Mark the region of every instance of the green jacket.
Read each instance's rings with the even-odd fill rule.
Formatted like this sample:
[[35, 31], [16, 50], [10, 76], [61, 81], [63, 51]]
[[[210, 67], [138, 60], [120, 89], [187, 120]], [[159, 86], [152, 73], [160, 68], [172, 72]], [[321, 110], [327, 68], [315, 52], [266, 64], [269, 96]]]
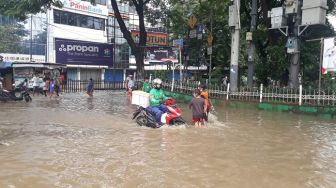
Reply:
[[144, 81], [142, 90], [147, 93], [149, 93], [151, 89], [149, 82], [145, 82]]
[[154, 88], [150, 90], [150, 106], [159, 106], [163, 101], [168, 100], [168, 96], [167, 98], [164, 94], [164, 92], [161, 88], [160, 90]]

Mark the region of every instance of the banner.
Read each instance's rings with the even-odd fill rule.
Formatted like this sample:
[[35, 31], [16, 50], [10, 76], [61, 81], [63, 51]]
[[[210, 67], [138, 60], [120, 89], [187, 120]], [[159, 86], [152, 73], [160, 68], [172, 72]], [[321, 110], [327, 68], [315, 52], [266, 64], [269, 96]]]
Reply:
[[56, 63], [65, 64], [88, 65], [94, 65], [113, 66], [113, 45], [104, 43], [97, 43], [81, 41], [73, 40], [61, 39], [55, 38]]
[[170, 47], [146, 47], [145, 50], [145, 62], [154, 63], [173, 63], [171, 62], [177, 63], [178, 61], [178, 53], [177, 49]]
[[87, 12], [88, 13], [92, 13], [100, 15], [107, 16], [108, 14], [108, 9], [106, 6], [98, 4], [94, 5], [89, 2], [90, 1], [74, 0], [61, 0], [62, 4], [63, 4], [63, 8], [67, 8], [72, 9], [79, 11]]
[[[153, 46], [167, 46], [168, 44], [168, 37], [167, 33], [153, 32], [147, 32], [147, 40], [146, 45]], [[139, 40], [140, 32], [135, 30], [132, 30], [131, 33], [133, 40], [134, 38], [135, 43], [139, 43]]]
[[335, 72], [336, 70], [336, 38], [327, 38], [329, 39], [324, 39], [324, 44], [323, 59], [322, 70], [322, 74], [326, 74], [329, 72]]

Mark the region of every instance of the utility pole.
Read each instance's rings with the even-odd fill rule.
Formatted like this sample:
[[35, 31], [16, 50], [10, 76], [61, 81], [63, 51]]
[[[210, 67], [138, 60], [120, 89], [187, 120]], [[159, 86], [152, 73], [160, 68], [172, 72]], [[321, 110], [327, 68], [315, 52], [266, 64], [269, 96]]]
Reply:
[[257, 23], [257, 6], [258, 0], [252, 0], [251, 19], [251, 26], [250, 30], [252, 37], [250, 41], [250, 43], [248, 55], [248, 87], [252, 88], [253, 86], [254, 67], [255, 56], [256, 50], [255, 44], [253, 40], [253, 33], [256, 29]]
[[233, 25], [232, 29], [231, 54], [231, 61], [230, 66], [231, 64], [230, 71], [230, 86], [232, 91], [236, 91], [238, 88], [238, 65], [239, 59], [240, 33], [240, 0], [234, 0], [233, 11], [232, 9], [233, 14], [230, 16], [233, 16], [234, 27]]
[[[210, 55], [209, 59], [210, 57], [209, 64], [209, 83], [211, 86], [211, 82], [212, 66], [212, 43], [211, 46], [211, 51]], [[211, 18], [210, 25], [210, 33], [212, 34], [210, 34], [212, 38], [213, 28], [213, 10], [211, 10], [211, 15], [210, 20]]]
[[30, 58], [30, 62], [32, 62], [32, 28], [33, 18], [31, 13], [30, 20], [30, 46], [29, 50]]
[[298, 78], [300, 67], [300, 50], [301, 42], [299, 36], [299, 26], [301, 25], [302, 17], [302, 0], [298, 0], [298, 3], [297, 14], [294, 16], [295, 20], [293, 31], [293, 42], [294, 40], [296, 45], [293, 46], [294, 53], [290, 55], [290, 60], [289, 79], [289, 87], [292, 88], [298, 88], [299, 84], [299, 80]]

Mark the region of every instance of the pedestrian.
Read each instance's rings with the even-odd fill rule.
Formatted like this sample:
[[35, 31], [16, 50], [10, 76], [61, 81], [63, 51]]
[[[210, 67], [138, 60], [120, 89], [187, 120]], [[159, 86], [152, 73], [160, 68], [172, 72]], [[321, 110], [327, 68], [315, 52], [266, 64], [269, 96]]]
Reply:
[[142, 90], [147, 93], [149, 93], [151, 89], [151, 88], [148, 77], [145, 77], [145, 81], [144, 81]]
[[203, 84], [199, 85], [199, 88], [198, 88], [201, 92], [200, 96], [205, 99], [205, 103], [207, 108], [206, 109], [205, 118], [204, 116], [205, 121], [208, 121], [208, 115], [211, 109], [212, 104], [211, 103], [211, 102], [209, 98], [209, 94], [207, 90], [206, 91], [206, 86]]
[[227, 86], [228, 77], [226, 76], [222, 78], [222, 84], [225, 89]]
[[59, 78], [58, 76], [55, 76], [54, 81], [54, 90], [56, 94], [56, 96], [59, 96], [60, 89], [60, 85]]
[[90, 84], [88, 84], [86, 93], [91, 97], [93, 97], [93, 93], [94, 87], [93, 79], [91, 77], [89, 83]]
[[47, 96], [47, 89], [48, 91], [47, 81], [45, 78], [43, 81], [43, 93], [45, 96], [46, 98]]
[[55, 87], [54, 80], [52, 79], [50, 81], [49, 88], [49, 92], [50, 100], [54, 95], [55, 97]]
[[39, 79], [35, 73], [32, 80], [33, 82], [33, 97], [37, 91], [38, 96], [39, 94]]
[[192, 111], [192, 124], [197, 127], [200, 127], [204, 125], [204, 115], [207, 111], [207, 107], [205, 101], [205, 99], [201, 97], [201, 92], [199, 89], [195, 89], [193, 93], [194, 98], [192, 100], [189, 105], [189, 109], [190, 107]]
[[127, 84], [128, 92], [128, 96], [131, 96], [132, 94], [132, 92], [135, 88], [135, 83], [133, 79], [133, 77], [131, 74], [129, 77], [130, 79], [128, 81], [128, 86]]
[[125, 82], [125, 86], [124, 86], [126, 90], [126, 93], [128, 93], [128, 83], [131, 78], [132, 75], [128, 75], [126, 78]]

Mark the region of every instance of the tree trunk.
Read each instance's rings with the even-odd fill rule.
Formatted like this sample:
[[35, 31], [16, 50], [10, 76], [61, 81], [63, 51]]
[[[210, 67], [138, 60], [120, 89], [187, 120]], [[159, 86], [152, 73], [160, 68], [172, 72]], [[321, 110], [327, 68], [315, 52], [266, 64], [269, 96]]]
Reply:
[[135, 52], [136, 64], [137, 70], [136, 68], [137, 72], [137, 79], [142, 79], [140, 80], [144, 79], [144, 52], [143, 48], [137, 48]]
[[137, 13], [139, 17], [140, 38], [139, 43], [140, 44], [136, 44], [131, 35], [131, 33], [126, 26], [120, 13], [117, 2], [116, 0], [111, 0], [112, 7], [114, 11], [114, 14], [117, 20], [120, 27], [120, 29], [123, 34], [123, 36], [129, 45], [133, 54], [135, 55], [136, 61], [137, 78], [139, 79], [143, 79], [144, 77], [144, 48], [146, 44], [147, 36], [147, 35], [144, 22], [144, 7], [145, 5], [148, 1], [139, 0], [138, 2], [134, 0]]

